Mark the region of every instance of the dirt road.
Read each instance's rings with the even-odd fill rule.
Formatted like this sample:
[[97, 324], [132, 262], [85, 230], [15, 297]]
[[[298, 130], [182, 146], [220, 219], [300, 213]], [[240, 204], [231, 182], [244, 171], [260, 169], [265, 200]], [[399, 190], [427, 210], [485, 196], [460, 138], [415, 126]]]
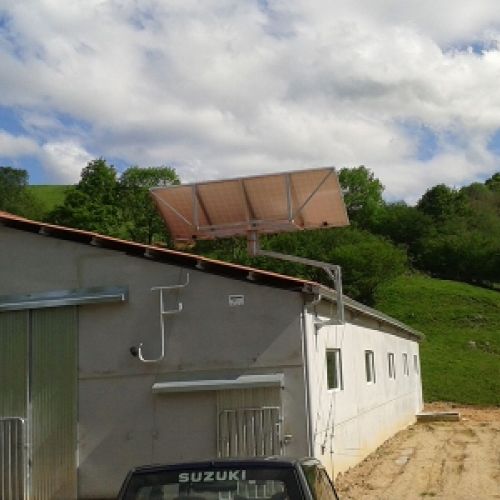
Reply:
[[[461, 413], [462, 420], [458, 422], [433, 422], [416, 424], [406, 430], [399, 433], [386, 443], [359, 465], [337, 478], [336, 483], [341, 500], [365, 500], [372, 499], [389, 500], [423, 499], [427, 498], [452, 500], [465, 499], [483, 500], [500, 498], [500, 409], [452, 408]], [[425, 410], [450, 410], [450, 406], [431, 405]]]

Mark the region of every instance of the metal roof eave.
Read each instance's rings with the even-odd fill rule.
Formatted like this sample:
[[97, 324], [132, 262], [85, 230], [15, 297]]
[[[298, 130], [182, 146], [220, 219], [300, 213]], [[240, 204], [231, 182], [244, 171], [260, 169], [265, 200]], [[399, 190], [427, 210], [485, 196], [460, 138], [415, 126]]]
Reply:
[[108, 303], [117, 302], [125, 302], [128, 298], [128, 287], [124, 286], [117, 286], [113, 287], [96, 287], [66, 290], [50, 291], [16, 295], [0, 296], [0, 312], [31, 309], [37, 309], [90, 304]]
[[157, 382], [152, 385], [152, 392], [156, 394], [167, 393], [188, 392], [211, 391], [237, 389], [272, 387], [284, 387], [284, 376], [281, 372], [274, 374], [242, 375], [236, 378], [227, 379], [205, 380], [194, 380]]
[[[412, 328], [405, 324], [377, 310], [363, 304], [345, 295], [342, 298], [345, 307], [351, 310], [390, 325], [405, 333], [417, 338], [418, 341], [425, 340], [425, 335], [421, 332]], [[313, 286], [306, 284], [303, 290], [304, 293], [318, 295], [332, 302], [336, 302], [336, 292], [332, 289], [320, 284], [313, 285]]]

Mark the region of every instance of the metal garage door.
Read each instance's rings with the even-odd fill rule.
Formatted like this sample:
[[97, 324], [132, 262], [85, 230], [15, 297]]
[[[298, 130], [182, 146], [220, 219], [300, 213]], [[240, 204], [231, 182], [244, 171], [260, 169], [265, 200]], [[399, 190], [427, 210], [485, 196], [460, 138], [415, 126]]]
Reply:
[[[26, 477], [30, 479], [26, 486], [28, 492], [11, 485], [9, 495], [2, 493], [2, 500], [23, 500], [26, 494], [30, 500], [76, 500], [76, 445], [77, 371], [77, 307], [62, 307], [36, 310], [0, 312], [0, 417], [10, 417], [10, 421], [22, 419], [26, 421], [26, 432], [22, 433], [22, 428], [4, 424], [0, 453], [0, 473], [10, 482], [2, 484], [26, 484]], [[27, 454], [17, 455], [20, 449], [27, 450]], [[22, 479], [18, 478], [21, 471], [26, 476]]]
[[28, 311], [0, 312], [0, 458], [0, 499], [5, 500], [24, 500], [26, 495], [27, 461], [27, 438], [25, 424], [28, 412], [27, 403], [28, 377], [27, 378], [28, 326]]

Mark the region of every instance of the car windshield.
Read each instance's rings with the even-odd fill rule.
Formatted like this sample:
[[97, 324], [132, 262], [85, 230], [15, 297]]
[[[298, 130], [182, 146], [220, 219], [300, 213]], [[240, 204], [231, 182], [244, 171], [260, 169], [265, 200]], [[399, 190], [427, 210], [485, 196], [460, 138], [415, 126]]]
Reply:
[[144, 472], [133, 474], [126, 489], [125, 500], [297, 500], [301, 498], [297, 477], [294, 468], [254, 468], [250, 467], [240, 468], [206, 468]]

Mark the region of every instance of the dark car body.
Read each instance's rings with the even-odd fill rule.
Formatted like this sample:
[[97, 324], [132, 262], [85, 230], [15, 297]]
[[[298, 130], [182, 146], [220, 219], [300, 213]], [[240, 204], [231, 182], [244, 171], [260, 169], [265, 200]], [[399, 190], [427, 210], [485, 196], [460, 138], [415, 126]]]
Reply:
[[128, 474], [118, 496], [118, 500], [338, 500], [338, 497], [325, 469], [318, 460], [310, 458], [299, 459], [279, 457], [248, 459], [220, 459], [211, 461], [144, 466], [132, 469]]

